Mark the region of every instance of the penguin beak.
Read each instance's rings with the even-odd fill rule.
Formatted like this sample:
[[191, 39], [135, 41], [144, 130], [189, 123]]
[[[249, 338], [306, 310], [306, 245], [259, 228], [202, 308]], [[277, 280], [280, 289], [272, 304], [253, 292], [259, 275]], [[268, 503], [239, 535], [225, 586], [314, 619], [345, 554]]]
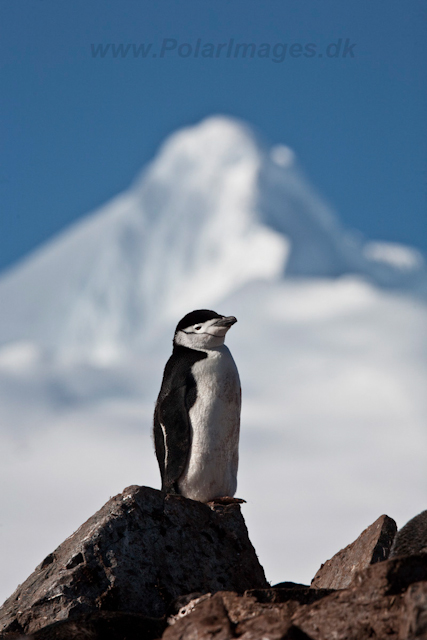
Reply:
[[223, 327], [227, 329], [228, 330], [231, 326], [237, 322], [237, 320], [234, 316], [230, 316], [228, 317], [224, 317], [217, 320], [212, 326], [219, 327]]

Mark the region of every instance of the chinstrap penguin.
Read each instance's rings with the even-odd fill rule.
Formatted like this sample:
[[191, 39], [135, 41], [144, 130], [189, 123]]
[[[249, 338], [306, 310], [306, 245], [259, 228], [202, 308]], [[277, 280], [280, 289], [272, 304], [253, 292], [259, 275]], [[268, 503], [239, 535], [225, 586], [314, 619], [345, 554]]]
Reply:
[[154, 443], [162, 480], [162, 491], [179, 494], [191, 499], [203, 502], [215, 500], [219, 502], [244, 502], [233, 498], [237, 485], [238, 451], [240, 423], [241, 397], [240, 379], [235, 363], [224, 341], [226, 333], [237, 320], [232, 316], [226, 317], [209, 310], [196, 310], [183, 317], [177, 325], [173, 340], [173, 352], [165, 367], [162, 383], [154, 414]]

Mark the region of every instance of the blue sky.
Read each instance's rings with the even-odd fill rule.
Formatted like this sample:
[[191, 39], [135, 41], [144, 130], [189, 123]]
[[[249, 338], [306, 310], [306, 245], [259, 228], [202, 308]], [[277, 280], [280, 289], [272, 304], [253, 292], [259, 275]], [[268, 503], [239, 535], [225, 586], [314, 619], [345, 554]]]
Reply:
[[[427, 251], [426, 67], [427, 51], [427, 6], [424, 0], [362, 0], [357, 3], [327, 0], [100, 0], [0, 0], [1, 60], [2, 157], [0, 167], [0, 266], [2, 270], [67, 225], [127, 187], [168, 133], [213, 113], [229, 114], [251, 122], [269, 141], [291, 145], [312, 182], [337, 211], [346, 226], [360, 230], [366, 237], [409, 243]], [[91, 45], [152, 45], [147, 56], [113, 56], [111, 46], [104, 57], [92, 55]], [[231, 43], [255, 43], [255, 57], [228, 54], [217, 46]], [[270, 45], [270, 57], [260, 57], [260, 45]], [[202, 50], [209, 54], [211, 44], [219, 57], [203, 57]], [[170, 49], [161, 58], [161, 47], [166, 42]], [[336, 52], [341, 39], [341, 48], [337, 57], [326, 55]], [[199, 56], [194, 55], [199, 40]]]

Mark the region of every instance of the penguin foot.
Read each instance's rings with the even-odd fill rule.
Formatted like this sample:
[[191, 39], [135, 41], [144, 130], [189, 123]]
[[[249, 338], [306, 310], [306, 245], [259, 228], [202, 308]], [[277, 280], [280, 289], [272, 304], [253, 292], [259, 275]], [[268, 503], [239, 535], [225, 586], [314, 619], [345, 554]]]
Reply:
[[242, 499], [232, 497], [228, 496], [221, 496], [223, 497], [218, 497], [214, 498], [206, 503], [209, 504], [227, 505], [234, 504], [239, 504], [246, 503], [246, 501]]

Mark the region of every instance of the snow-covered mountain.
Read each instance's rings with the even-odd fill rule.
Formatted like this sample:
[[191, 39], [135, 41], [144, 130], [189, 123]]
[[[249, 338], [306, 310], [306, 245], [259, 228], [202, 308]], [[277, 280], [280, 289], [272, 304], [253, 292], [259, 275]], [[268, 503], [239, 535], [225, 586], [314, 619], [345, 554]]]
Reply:
[[0, 280], [0, 344], [27, 341], [76, 357], [91, 355], [95, 360], [106, 362], [130, 348], [146, 348], [163, 327], [194, 307], [213, 307], [223, 298], [247, 283], [259, 280], [275, 281], [284, 276], [336, 277], [348, 273], [360, 274], [380, 285], [419, 288], [426, 279], [424, 262], [417, 252], [408, 248], [364, 243], [344, 230], [332, 212], [310, 186], [297, 165], [293, 152], [283, 145], [270, 147], [260, 142], [248, 126], [226, 117], [212, 117], [195, 126], [178, 131], [166, 141], [153, 161], [129, 189], [42, 247]]
[[58, 236], [0, 279], [0, 487], [0, 598], [6, 598], [48, 553], [114, 494], [131, 484], [161, 485], [150, 434], [154, 404], [177, 320], [191, 309], [206, 306], [239, 319], [226, 338], [238, 366], [242, 382], [243, 400], [238, 495], [248, 501], [243, 507], [251, 538], [270, 581], [309, 581], [323, 561], [351, 541], [383, 512], [403, 523], [425, 507], [427, 488], [426, 456], [427, 308], [424, 297], [426, 278], [424, 260], [415, 250], [395, 244], [366, 242], [346, 231], [303, 176], [292, 151], [283, 145], [268, 147], [245, 125], [228, 118], [215, 117], [173, 135], [129, 190]]

